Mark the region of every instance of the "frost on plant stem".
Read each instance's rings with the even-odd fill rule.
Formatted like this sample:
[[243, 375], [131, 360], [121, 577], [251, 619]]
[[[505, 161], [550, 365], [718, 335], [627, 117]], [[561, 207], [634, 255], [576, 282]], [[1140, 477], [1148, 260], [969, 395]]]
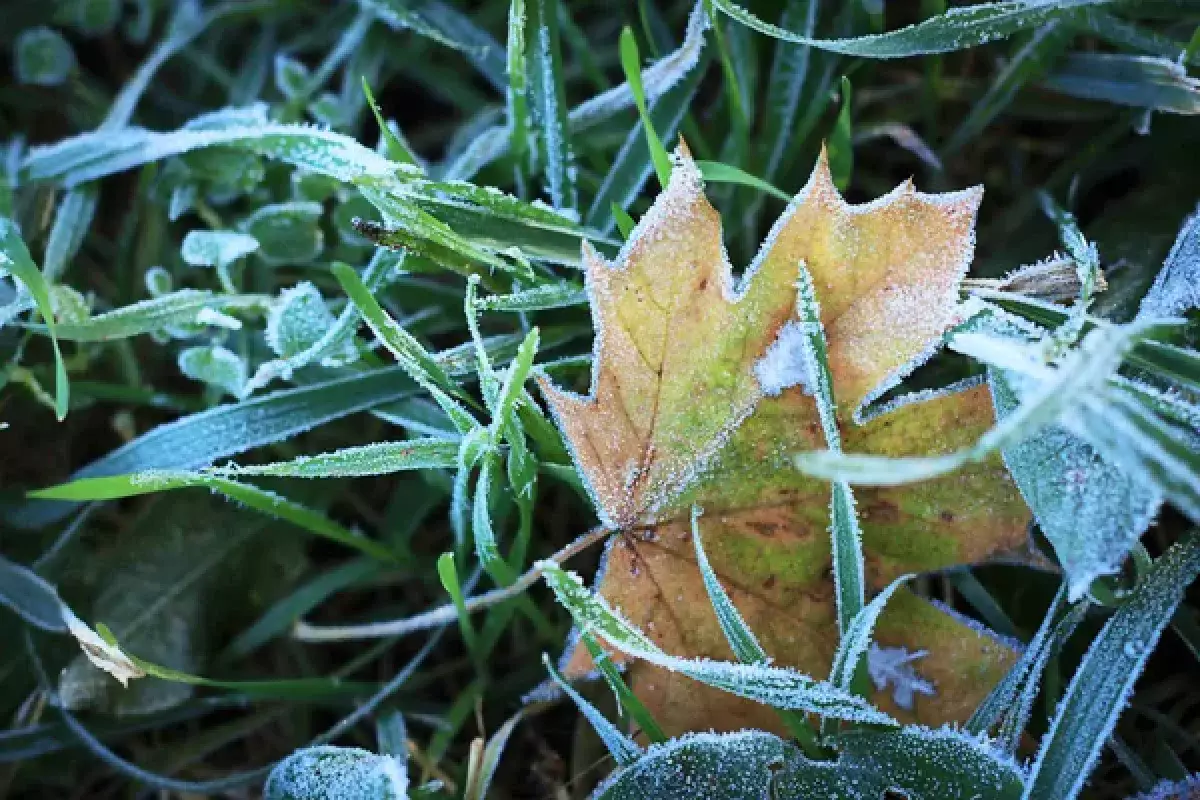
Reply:
[[891, 685], [893, 699], [900, 708], [911, 711], [914, 707], [915, 695], [936, 696], [936, 690], [933, 684], [919, 675], [913, 665], [914, 662], [928, 655], [927, 651], [922, 650], [910, 653], [904, 647], [882, 647], [873, 642], [869, 645], [867, 661], [868, 674], [876, 689], [882, 691]]

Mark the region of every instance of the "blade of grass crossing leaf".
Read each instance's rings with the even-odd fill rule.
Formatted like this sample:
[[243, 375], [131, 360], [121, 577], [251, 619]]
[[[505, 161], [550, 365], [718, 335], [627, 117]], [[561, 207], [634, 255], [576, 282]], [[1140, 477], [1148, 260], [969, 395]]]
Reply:
[[344, 528], [318, 512], [275, 493], [217, 475], [182, 471], [150, 470], [133, 474], [81, 478], [65, 484], [31, 492], [29, 496], [35, 498], [81, 501], [118, 499], [158, 492], [197, 487], [207, 488], [255, 510], [292, 523], [309, 532], [353, 548], [380, 560], [394, 561], [396, 557], [391, 551], [374, 541]]
[[575, 182], [575, 169], [570, 145], [557, 10], [558, 0], [525, 0], [527, 11], [527, 41], [532, 43], [527, 60], [533, 107], [541, 144], [541, 159], [551, 202], [555, 208], [574, 209], [578, 203]]
[[69, 386], [67, 373], [56, 333], [54, 313], [49, 294], [49, 287], [44, 276], [35, 264], [14, 222], [6, 217], [0, 219], [0, 264], [24, 284], [29, 291], [39, 312], [42, 316], [51, 340], [55, 362], [55, 414], [59, 421], [65, 418], [69, 405]]
[[[839, 624], [839, 630], [844, 636], [865, 602], [864, 558], [855, 502], [850, 486], [845, 481], [837, 480], [832, 483], [830, 511], [833, 560]], [[811, 274], [801, 263], [797, 285], [797, 307], [803, 339], [803, 353], [808, 381], [815, 398], [826, 443], [832, 453], [839, 453], [842, 449], [826, 340]]]
[[888, 715], [876, 709], [860, 697], [792, 670], [760, 664], [745, 664], [680, 658], [666, 654], [641, 632], [584, 587], [578, 576], [563, 570], [555, 562], [543, 561], [536, 565], [562, 605], [568, 609], [579, 627], [593, 632], [624, 653], [722, 690], [781, 709], [812, 712], [836, 718], [873, 724], [895, 725]]
[[581, 630], [579, 635], [591, 658], [594, 666], [613, 692], [621, 709], [629, 715], [635, 726], [653, 743], [666, 741], [667, 737], [649, 711], [641, 701], [626, 684], [619, 670], [606, 651], [600, 645], [592, 634], [585, 630]]
[[641, 79], [641, 59], [636, 38], [632, 30], [627, 25], [622, 31], [619, 42], [619, 54], [620, 62], [631, 91], [646, 136], [651, 158], [661, 187], [665, 188], [669, 181], [672, 167], [670, 159], [649, 115]]
[[1028, 800], [1070, 800], [1077, 796], [1110, 734], [1135, 682], [1185, 592], [1200, 570], [1200, 530], [1193, 529], [1161, 556], [1123, 606], [1119, 607], [1097, 636], [1072, 679], [1051, 726], [1044, 737], [1023, 796]]
[[625, 766], [635, 763], [643, 754], [642, 749], [631, 739], [619, 730], [590, 703], [571, 687], [554, 667], [548, 655], [543, 654], [542, 660], [547, 671], [558, 686], [574, 703], [591, 725], [618, 765]]
[[[697, 562], [708, 596], [721, 628], [736, 658], [745, 664], [769, 664], [769, 657], [725, 591], [710, 564], [702, 545], [699, 522], [702, 510], [694, 505], [691, 512], [691, 524]], [[787, 710], [779, 712], [784, 723], [810, 755], [819, 751], [816, 733], [802, 714]]]
[[886, 59], [956, 51], [987, 43], [1065, 15], [1073, 9], [1106, 4], [1113, 0], [1013, 0], [954, 8], [946, 13], [911, 26], [887, 33], [840, 39], [819, 39], [786, 30], [761, 20], [744, 8], [728, 0], [713, 0], [716, 6], [734, 19], [761, 33], [783, 40], [837, 53], [868, 58]]
[[[610, 207], [612, 218], [617, 228], [623, 239], [628, 239], [636, 226], [635, 222], [627, 212], [615, 203], [612, 203]], [[586, 302], [586, 295], [584, 295], [584, 302]]]
[[840, 84], [840, 109], [834, 125], [826, 144], [829, 166], [835, 186], [841, 191], [845, 191], [851, 180], [853, 168], [853, 135], [851, 117], [852, 88], [849, 79], [843, 75]]
[[914, 576], [910, 574], [900, 576], [881, 591], [855, 615], [843, 633], [833, 660], [830, 679], [831, 683], [847, 689], [855, 688], [861, 668], [865, 662], [875, 624], [893, 594]]

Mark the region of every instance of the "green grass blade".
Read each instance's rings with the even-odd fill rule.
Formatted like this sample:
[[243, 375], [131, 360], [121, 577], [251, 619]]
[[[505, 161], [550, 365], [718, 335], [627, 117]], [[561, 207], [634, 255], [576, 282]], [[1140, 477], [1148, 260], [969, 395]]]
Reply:
[[174, 470], [151, 470], [133, 474], [82, 478], [64, 484], [30, 492], [30, 498], [76, 501], [110, 500], [193, 487], [203, 487], [269, 516], [289, 522], [311, 533], [355, 549], [376, 559], [393, 562], [397, 557], [387, 548], [334, 522], [321, 513], [273, 492], [218, 475]]
[[8, 271], [25, 285], [32, 296], [38, 311], [43, 317], [47, 331], [51, 339], [55, 362], [55, 412], [59, 422], [66, 417], [69, 405], [69, 382], [57, 335], [54, 313], [49, 293], [50, 289], [45, 278], [34, 262], [15, 224], [10, 218], [0, 218], [0, 267]]
[[1136, 680], [1189, 585], [1200, 571], [1200, 532], [1193, 530], [1159, 559], [1125, 603], [1111, 617], [1093, 643], [1071, 681], [1037, 755], [1023, 797], [1027, 800], [1072, 800], [1078, 795], [1126, 702]]
[[911, 26], [887, 33], [840, 39], [820, 39], [785, 30], [762, 20], [729, 0], [714, 0], [716, 6], [734, 19], [761, 33], [789, 42], [808, 45], [821, 50], [867, 58], [887, 59], [956, 51], [987, 43], [1062, 16], [1077, 8], [1107, 4], [1113, 0], [1014, 0], [961, 7]]
[[[184, 417], [157, 427], [77, 471], [71, 476], [73, 480], [154, 470], [190, 470], [209, 465], [220, 459], [283, 440], [348, 415], [413, 395], [417, 388], [399, 367], [323, 381], [306, 387], [280, 391], [235, 404], [221, 406]], [[63, 519], [77, 504], [33, 501], [9, 510], [5, 516], [6, 521], [19, 527], [38, 527]]]
[[63, 604], [55, 587], [28, 568], [0, 556], [0, 603], [6, 606], [27, 622], [42, 630], [55, 633], [64, 633], [68, 629], [62, 613]]
[[551, 203], [557, 209], [574, 209], [578, 203], [566, 103], [560, 38], [558, 28], [558, 0], [527, 0], [527, 41], [532, 43], [527, 62], [534, 117], [537, 124], [541, 149], [540, 156]]
[[1041, 86], [1069, 96], [1162, 112], [1189, 115], [1200, 114], [1200, 80], [1189, 77], [1185, 69], [1174, 61], [1158, 57], [1103, 53], [1073, 53], [1054, 72], [1041, 81]]
[[619, 44], [619, 56], [648, 144], [650, 156], [662, 188], [666, 187], [669, 181], [672, 168], [670, 158], [656, 130], [648, 112], [645, 94], [641, 79], [641, 59], [636, 39], [631, 29], [627, 25], [622, 31]]
[[427, 469], [451, 469], [457, 464], [459, 446], [457, 442], [443, 439], [415, 439], [396, 442], [379, 442], [361, 446], [344, 448], [312, 456], [301, 456], [288, 461], [257, 465], [235, 465], [211, 469], [210, 473], [233, 477], [258, 476], [304, 478], [328, 478], [384, 475], [404, 471]]
[[732, 165], [721, 162], [709, 161], [696, 161], [697, 165], [706, 182], [717, 183], [731, 183], [752, 188], [777, 198], [785, 202], [790, 202], [792, 198], [785, 192], [760, 178]]
[[553, 665], [547, 654], [542, 655], [543, 664], [553, 680], [564, 693], [569, 697], [592, 726], [618, 766], [627, 766], [636, 762], [643, 754], [642, 749], [631, 739], [605, 718], [603, 714], [571, 687]]

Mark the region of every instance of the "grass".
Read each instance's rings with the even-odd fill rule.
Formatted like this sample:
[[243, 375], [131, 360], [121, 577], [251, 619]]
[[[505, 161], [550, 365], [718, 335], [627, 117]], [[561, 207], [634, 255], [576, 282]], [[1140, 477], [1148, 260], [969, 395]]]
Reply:
[[[303, 747], [332, 744], [371, 751], [344, 764], [361, 787], [404, 751], [416, 797], [583, 797], [646, 742], [625, 737], [614, 696], [645, 733], [657, 725], [611, 669], [613, 687], [578, 684], [584, 716], [560, 694], [528, 696], [551, 679], [542, 654], [558, 657], [574, 619], [607, 619], [533, 570], [542, 559], [570, 555], [569, 568], [591, 576], [599, 559], [596, 510], [531, 378], [586, 389], [593, 329], [579, 270], [582, 240], [612, 256], [670, 175], [666, 148], [682, 137], [703, 169], [733, 263], [745, 265], [826, 144], [835, 180], [852, 203], [874, 199], [910, 177], [925, 192], [985, 186], [971, 277], [984, 297], [1011, 271], [1062, 251], [1104, 290], [1058, 306], [999, 293], [995, 305], [1054, 329], [1060, 356], [1097, 373], [1077, 380], [1072, 434], [1115, 452], [1145, 443], [1129, 470], [1168, 501], [1117, 554], [1123, 573], [1084, 587], [1092, 605], [1070, 613], [1051, 572], [997, 563], [916, 578], [918, 591], [1004, 632], [1048, 643], [1033, 679], [1016, 680], [995, 709], [1028, 707], [1028, 718], [995, 716], [1020, 755], [1040, 767], [1027, 796], [1064, 798], [1079, 790], [1068, 766], [1101, 753], [1082, 797], [1123, 798], [1200, 771], [1199, 624], [1186, 594], [1195, 555], [1200, 328], [1194, 298], [1169, 330], [1128, 328], [1197, 202], [1200, 12], [1177, 0], [1090, 4], [1068, 11], [1037, 4], [1002, 20], [953, 21], [942, 2], [749, 4], [754, 15], [795, 34], [789, 43], [726, 0], [699, 3], [432, 2], [70, 2], [14, 5], [0, 35], [10, 70], [0, 87], [2, 253], [0, 276], [0, 602], [0, 797], [121, 797], [156, 788], [176, 796], [259, 790], [274, 763]], [[57, 609], [64, 603], [158, 673], [124, 689], [83, 660]], [[839, 580], [845, 580], [843, 631], [867, 642], [858, 529], [852, 501], [839, 507]], [[907, 382], [936, 388], [974, 371], [989, 354], [966, 348], [938, 356]], [[1090, 542], [1063, 558], [1074, 521], [1039, 510], [1043, 551], [1067, 566], [1098, 557]], [[808, 757], [828, 757], [828, 748], [794, 704], [784, 718]], [[724, 630], [752, 655], [754, 636], [714, 591]], [[821, 467], [847, 493], [856, 473], [832, 456]], [[1174, 262], [1195, 280], [1200, 256], [1182, 238]], [[1080, 333], [1095, 328], [1115, 333], [1107, 355]], [[402, 621], [365, 640], [345, 633], [388, 619]], [[1112, 514], [1154, 506], [1132, 492]], [[916, 33], [857, 40], [929, 19]], [[669, 757], [704, 759], [704, 741]], [[843, 663], [847, 697], [863, 685]], [[917, 757], [896, 738], [895, 763]]]

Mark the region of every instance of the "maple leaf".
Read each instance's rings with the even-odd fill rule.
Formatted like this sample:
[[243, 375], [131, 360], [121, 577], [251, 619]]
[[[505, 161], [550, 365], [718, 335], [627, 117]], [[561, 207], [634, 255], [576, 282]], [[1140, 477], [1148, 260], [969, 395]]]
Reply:
[[[721, 582], [774, 661], [818, 677], [826, 676], [839, 639], [828, 530], [830, 486], [797, 472], [790, 459], [798, 452], [825, 448], [815, 401], [807, 390], [795, 288], [801, 268], [809, 271], [818, 296], [846, 450], [897, 456], [945, 452], [968, 445], [995, 421], [986, 388], [977, 386], [900, 407], [861, 424], [861, 410], [929, 356], [956, 319], [959, 286], [973, 252], [973, 227], [981, 189], [927, 196], [906, 183], [873, 203], [851, 207], [836, 192], [823, 153], [807, 185], [790, 204], [737, 285], [724, 251], [719, 215], [705, 198], [699, 170], [681, 146], [669, 185], [645, 215], [612, 266], [584, 244], [584, 263], [596, 332], [590, 396], [579, 396], [538, 379], [605, 525], [626, 535], [611, 538], [596, 589], [665, 651], [680, 656], [732, 659], [695, 561], [687, 510], [700, 504], [708, 557]], [[1024, 548], [1029, 513], [998, 457], [946, 477], [915, 485], [858, 490], [868, 586], [878, 588], [899, 575], [976, 562]], [[965, 719], [1013, 661], [1010, 646], [906, 591], [894, 596], [875, 631], [879, 645], [914, 655], [903, 666], [923, 691], [895, 693], [884, 681], [872, 700], [894, 715], [930, 724]], [[628, 666], [633, 687], [669, 734], [698, 729], [780, 728], [772, 710], [638, 661]], [[592, 669], [587, 651], [575, 646], [564, 658], [567, 675], [579, 677]]]

